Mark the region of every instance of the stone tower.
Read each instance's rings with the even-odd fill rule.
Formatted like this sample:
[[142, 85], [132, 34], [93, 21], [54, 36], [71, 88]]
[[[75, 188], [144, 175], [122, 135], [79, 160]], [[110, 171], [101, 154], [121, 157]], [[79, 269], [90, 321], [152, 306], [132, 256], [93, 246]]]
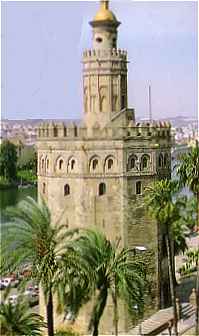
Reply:
[[[154, 122], [136, 123], [134, 115], [134, 109], [128, 108], [127, 89], [127, 52], [117, 48], [117, 30], [120, 24], [116, 17], [110, 10], [108, 1], [101, 1], [99, 10], [90, 24], [93, 30], [92, 49], [83, 52], [83, 91], [84, 117], [82, 123], [77, 125], [75, 123], [67, 124], [43, 123], [38, 129], [37, 141], [38, 155], [38, 194], [45, 198], [51, 211], [54, 222], [60, 222], [68, 228], [77, 227], [95, 227], [104, 231], [111, 240], [121, 239], [121, 246], [127, 246], [131, 247], [142, 246], [155, 251], [156, 278], [156, 285], [155, 292], [157, 305], [164, 305], [167, 296], [163, 294], [167, 286], [167, 276], [162, 276], [163, 264], [161, 250], [163, 236], [155, 222], [147, 216], [143, 203], [143, 197], [147, 186], [153, 181], [170, 176], [171, 166], [171, 128], [169, 123]], [[120, 331], [125, 333], [128, 329], [128, 319], [123, 309], [120, 315]], [[112, 332], [112, 320], [105, 317], [101, 324], [101, 332]], [[110, 313], [104, 315], [110, 316], [112, 307], [110, 303], [107, 308]], [[82, 317], [81, 324], [86, 326], [87, 319]]]

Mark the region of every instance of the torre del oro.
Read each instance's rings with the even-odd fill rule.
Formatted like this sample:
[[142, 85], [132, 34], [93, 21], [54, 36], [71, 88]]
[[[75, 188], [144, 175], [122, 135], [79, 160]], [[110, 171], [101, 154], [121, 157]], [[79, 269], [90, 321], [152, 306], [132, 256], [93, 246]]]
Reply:
[[[92, 45], [90, 50], [84, 50], [82, 58], [82, 81], [84, 116], [80, 123], [42, 123], [37, 132], [38, 170], [38, 193], [46, 200], [52, 215], [52, 221], [65, 225], [66, 229], [78, 227], [94, 227], [105, 232], [106, 236], [113, 241], [120, 239], [121, 247], [150, 249], [154, 251], [155, 281], [153, 308], [166, 307], [168, 298], [168, 277], [164, 270], [165, 266], [162, 250], [164, 236], [157, 224], [148, 214], [144, 205], [145, 189], [153, 182], [159, 179], [170, 178], [171, 170], [171, 125], [167, 123], [151, 121], [143, 123], [136, 122], [135, 109], [128, 106], [128, 52], [118, 47], [118, 29], [121, 24], [109, 7], [109, 1], [100, 1], [99, 9], [90, 23], [92, 31]], [[111, 333], [113, 329], [111, 314], [112, 306], [110, 302], [106, 308], [100, 327], [100, 333]], [[121, 307], [119, 326], [120, 332], [128, 332], [128, 316], [125, 312], [125, 307]], [[86, 315], [83, 311], [79, 318], [83, 327], [87, 321]]]

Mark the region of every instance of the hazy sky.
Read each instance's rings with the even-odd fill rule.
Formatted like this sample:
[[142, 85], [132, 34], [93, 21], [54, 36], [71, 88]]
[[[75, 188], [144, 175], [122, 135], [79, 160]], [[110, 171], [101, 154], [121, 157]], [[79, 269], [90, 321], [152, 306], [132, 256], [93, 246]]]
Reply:
[[[80, 118], [82, 114], [82, 88], [81, 57], [83, 49], [91, 47], [91, 28], [88, 22], [92, 20], [100, 4], [96, 1], [36, 2], [26, 1], [28, 2], [1, 2], [2, 11], [2, 114], [4, 118], [14, 119], [35, 118]], [[176, 1], [162, 2], [135, 2], [131, 0], [112, 1], [110, 5], [121, 24], [118, 36], [118, 48], [128, 49], [129, 67], [128, 80], [129, 106], [136, 108], [136, 117], [148, 117], [148, 84], [152, 86], [152, 111], [155, 118], [181, 115], [186, 116], [196, 116], [197, 112], [197, 3]]]

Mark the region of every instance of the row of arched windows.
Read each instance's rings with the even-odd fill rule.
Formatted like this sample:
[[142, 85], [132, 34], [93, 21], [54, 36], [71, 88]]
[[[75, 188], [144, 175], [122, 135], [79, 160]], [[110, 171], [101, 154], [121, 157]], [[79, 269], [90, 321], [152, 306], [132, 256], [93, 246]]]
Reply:
[[150, 164], [150, 156], [147, 154], [142, 155], [141, 159], [139, 161], [138, 158], [136, 155], [132, 154], [128, 159], [127, 167], [129, 171], [130, 170], [132, 169], [143, 170], [148, 169]]
[[159, 168], [167, 168], [169, 164], [169, 157], [168, 153], [160, 153], [158, 157], [158, 164]]
[[[117, 172], [117, 160], [111, 155], [107, 156], [103, 161], [96, 155], [90, 159], [89, 164], [89, 171], [94, 173], [107, 172], [105, 173], [112, 172]], [[150, 156], [147, 154], [143, 154], [139, 159], [137, 155], [133, 154], [129, 156], [127, 164], [127, 170], [131, 170], [135, 169], [139, 171], [147, 170], [150, 166]], [[62, 157], [58, 157], [55, 163], [55, 170], [58, 172], [78, 172], [78, 163], [76, 159], [72, 156], [66, 163]], [[158, 157], [158, 168], [164, 168], [168, 167], [169, 163], [169, 157], [168, 153], [160, 153]], [[48, 157], [41, 157], [40, 162], [40, 171], [45, 172], [49, 170], [50, 163]]]
[[[103, 172], [101, 171], [110, 172], [114, 172], [116, 167], [117, 167], [117, 163], [116, 159], [112, 156], [109, 155], [103, 162], [98, 156], [96, 156], [92, 157], [89, 162], [89, 171], [92, 172]], [[77, 160], [74, 157], [70, 158], [66, 163], [62, 157], [58, 157], [55, 163], [55, 167], [54, 167], [57, 172], [78, 172], [78, 164]], [[49, 170], [49, 159], [47, 158], [41, 157], [40, 162], [40, 170], [41, 172], [45, 172]]]

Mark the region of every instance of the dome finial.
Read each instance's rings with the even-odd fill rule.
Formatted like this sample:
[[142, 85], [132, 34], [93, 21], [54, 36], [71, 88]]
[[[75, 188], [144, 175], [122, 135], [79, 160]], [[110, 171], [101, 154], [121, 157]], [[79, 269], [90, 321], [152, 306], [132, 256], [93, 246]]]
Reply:
[[100, 1], [101, 5], [101, 8], [104, 9], [108, 10], [109, 8], [109, 0], [102, 0]]

